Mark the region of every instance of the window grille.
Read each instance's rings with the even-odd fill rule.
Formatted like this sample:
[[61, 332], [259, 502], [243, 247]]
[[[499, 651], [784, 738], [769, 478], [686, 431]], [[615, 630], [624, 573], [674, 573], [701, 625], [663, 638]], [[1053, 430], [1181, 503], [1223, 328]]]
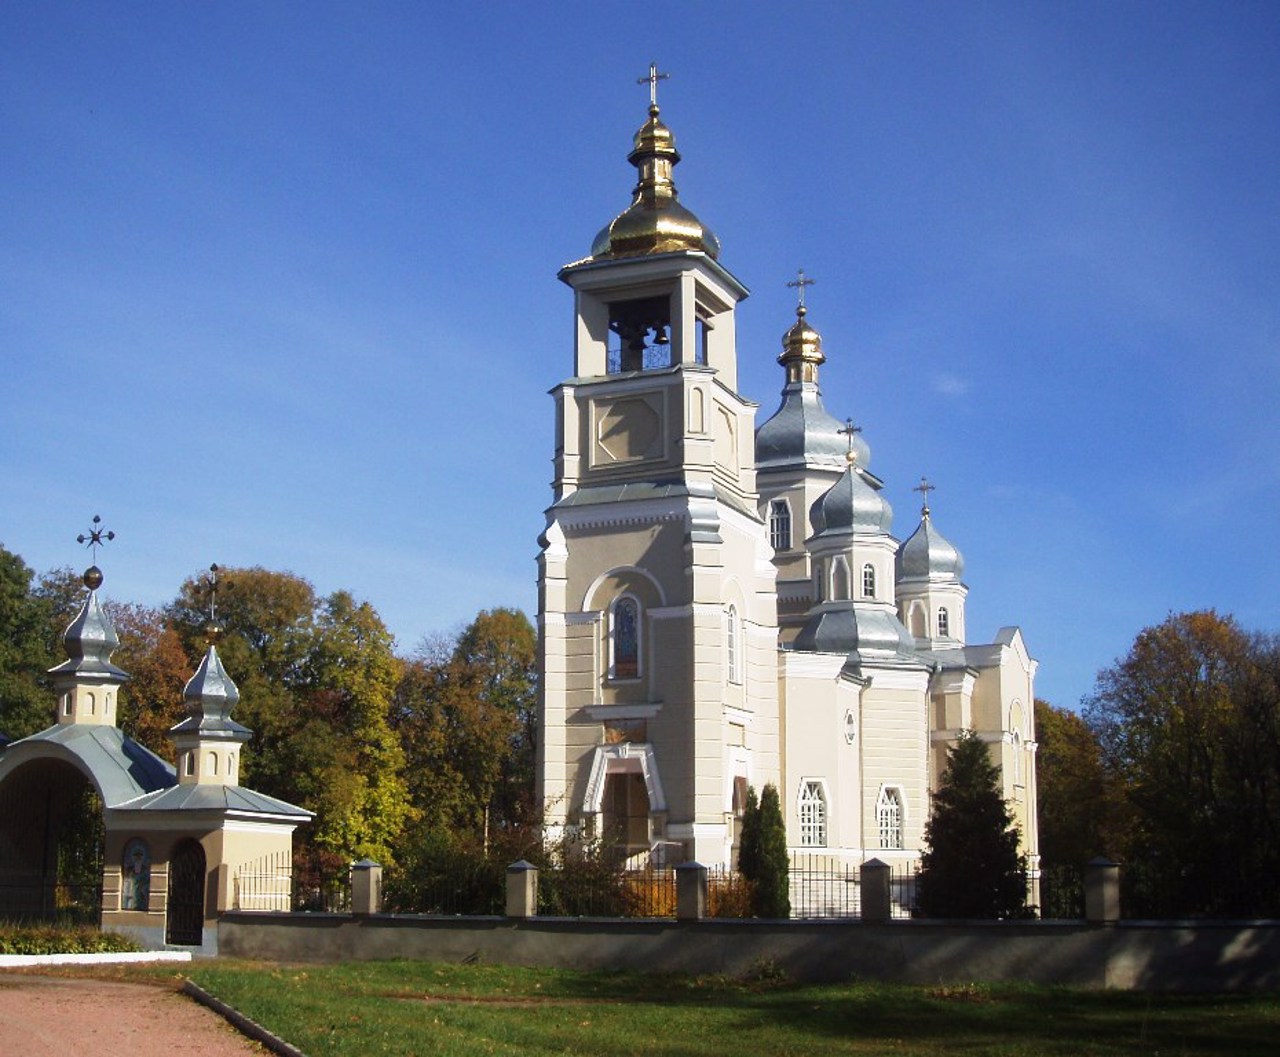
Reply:
[[814, 781], [804, 782], [800, 795], [798, 806], [800, 826], [801, 845], [808, 847], [823, 847], [827, 845], [826, 822], [826, 804], [821, 783]]
[[944, 607], [938, 609], [937, 620], [937, 633], [939, 638], [944, 638], [949, 636], [949, 617], [948, 610]]
[[876, 577], [875, 570], [872, 564], [868, 563], [863, 566], [862, 575], [862, 593], [865, 598], [876, 598]]
[[886, 849], [900, 849], [904, 848], [902, 806], [900, 791], [895, 788], [886, 788], [881, 791], [877, 808], [877, 817], [880, 839], [880, 847]]

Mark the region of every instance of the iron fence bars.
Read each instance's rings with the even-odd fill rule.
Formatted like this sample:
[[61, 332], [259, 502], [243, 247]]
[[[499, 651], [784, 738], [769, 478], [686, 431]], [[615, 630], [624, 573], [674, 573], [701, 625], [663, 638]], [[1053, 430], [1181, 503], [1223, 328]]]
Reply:
[[579, 917], [673, 918], [676, 914], [676, 880], [674, 870], [651, 868], [622, 871], [613, 870], [602, 864], [585, 863], [540, 870], [538, 887], [538, 914], [542, 916]]
[[287, 911], [294, 908], [293, 887], [293, 863], [291, 853], [282, 851], [268, 855], [236, 867], [233, 877], [232, 905], [235, 910], [263, 911]]
[[[1082, 869], [1072, 866], [1053, 865], [1041, 868], [1039, 880], [1039, 917], [1048, 920], [1062, 920], [1083, 919], [1085, 915], [1084, 877]], [[1031, 897], [1029, 882], [1028, 902]]]
[[860, 917], [861, 905], [858, 867], [815, 854], [793, 854], [790, 861], [789, 877], [791, 914], [793, 918], [808, 919], [840, 919]]

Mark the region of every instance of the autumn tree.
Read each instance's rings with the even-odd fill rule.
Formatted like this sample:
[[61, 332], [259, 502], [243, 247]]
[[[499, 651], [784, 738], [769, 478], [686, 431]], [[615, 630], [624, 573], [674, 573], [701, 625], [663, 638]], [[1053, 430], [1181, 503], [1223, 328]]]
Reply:
[[[242, 780], [257, 790], [316, 811], [316, 820], [298, 834], [303, 844], [328, 854], [335, 863], [368, 856], [389, 864], [412, 812], [405, 787], [403, 754], [388, 720], [399, 671], [391, 636], [372, 607], [341, 592], [319, 599], [308, 581], [288, 573], [252, 568], [221, 570], [217, 600], [218, 622], [226, 629], [218, 650], [242, 694], [235, 718], [255, 731], [244, 757]], [[168, 614], [190, 652], [201, 652], [209, 604], [206, 576], [187, 581]]]
[[120, 691], [119, 726], [130, 737], [165, 759], [172, 759], [174, 749], [167, 732], [185, 716], [182, 690], [196, 668], [196, 659], [188, 654], [177, 631], [170, 625], [161, 610], [132, 603], [112, 603], [105, 606], [121, 643], [112, 661], [130, 674]]
[[1280, 649], [1275, 638], [1247, 635], [1234, 620], [1211, 611], [1177, 614], [1139, 633], [1127, 655], [1100, 673], [1086, 709], [1086, 720], [1098, 736], [1115, 793], [1132, 816], [1132, 830], [1120, 854], [1125, 861], [1131, 913], [1255, 915], [1280, 913], [1280, 772]]
[[1096, 856], [1118, 854], [1117, 811], [1111, 791], [1111, 780], [1103, 764], [1102, 751], [1095, 733], [1078, 713], [1035, 700], [1035, 724], [1038, 746], [1036, 758], [1040, 861], [1045, 868], [1064, 867], [1080, 870]]
[[532, 823], [536, 709], [536, 635], [526, 616], [516, 609], [485, 610], [453, 639], [439, 637], [426, 641], [405, 668], [397, 693], [393, 719], [409, 763], [408, 774], [411, 799], [421, 814], [425, 830], [471, 840], [486, 848], [495, 831]]
[[973, 919], [1009, 918], [1022, 915], [1026, 896], [1025, 862], [1018, 849], [1019, 836], [1002, 793], [999, 774], [986, 745], [974, 731], [965, 730], [948, 752], [946, 769], [932, 800], [931, 813], [925, 828], [925, 846], [917, 879], [917, 901], [922, 912], [929, 917]]

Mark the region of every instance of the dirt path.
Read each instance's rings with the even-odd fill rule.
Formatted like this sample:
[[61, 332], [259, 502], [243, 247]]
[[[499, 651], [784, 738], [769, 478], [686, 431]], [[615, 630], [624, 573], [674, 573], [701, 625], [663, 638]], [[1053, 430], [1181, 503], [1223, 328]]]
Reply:
[[66, 1057], [71, 1054], [99, 1057], [174, 1057], [183, 1053], [198, 1057], [263, 1057], [268, 1051], [241, 1036], [220, 1017], [185, 996], [161, 987], [83, 979], [48, 977], [0, 971], [0, 1053], [17, 1057]]

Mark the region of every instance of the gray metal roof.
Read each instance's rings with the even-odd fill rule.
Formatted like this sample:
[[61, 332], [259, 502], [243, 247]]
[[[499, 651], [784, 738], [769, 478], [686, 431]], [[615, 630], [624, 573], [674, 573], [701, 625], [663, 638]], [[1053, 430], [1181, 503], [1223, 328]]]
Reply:
[[867, 659], [865, 653], [887, 653], [900, 660], [922, 666], [926, 664], [914, 648], [914, 639], [895, 614], [882, 608], [862, 605], [852, 601], [824, 602], [812, 612], [794, 641], [792, 649], [801, 652], [846, 653], [854, 663]]
[[896, 579], [900, 582], [950, 580], [958, 582], [963, 574], [964, 565], [963, 558], [957, 548], [944, 538], [932, 524], [931, 516], [926, 507], [920, 524], [914, 533], [901, 547], [896, 557]]
[[[764, 471], [809, 466], [844, 467], [849, 446], [848, 439], [838, 432], [845, 426], [825, 409], [817, 382], [792, 382], [783, 387], [780, 408], [756, 430], [756, 452], [757, 470]], [[870, 466], [870, 448], [860, 434], [853, 434], [853, 450], [861, 467]]]
[[211, 811], [283, 816], [305, 820], [313, 817], [313, 813], [300, 807], [239, 786], [182, 784], [147, 794], [127, 803], [115, 805], [119, 810], [152, 812], [165, 811]]
[[0, 757], [0, 782], [21, 765], [40, 759], [60, 759], [72, 764], [91, 777], [105, 805], [111, 807], [175, 784], [176, 778], [174, 768], [150, 750], [128, 738], [118, 728], [108, 725], [68, 724], [54, 726], [5, 747]]

